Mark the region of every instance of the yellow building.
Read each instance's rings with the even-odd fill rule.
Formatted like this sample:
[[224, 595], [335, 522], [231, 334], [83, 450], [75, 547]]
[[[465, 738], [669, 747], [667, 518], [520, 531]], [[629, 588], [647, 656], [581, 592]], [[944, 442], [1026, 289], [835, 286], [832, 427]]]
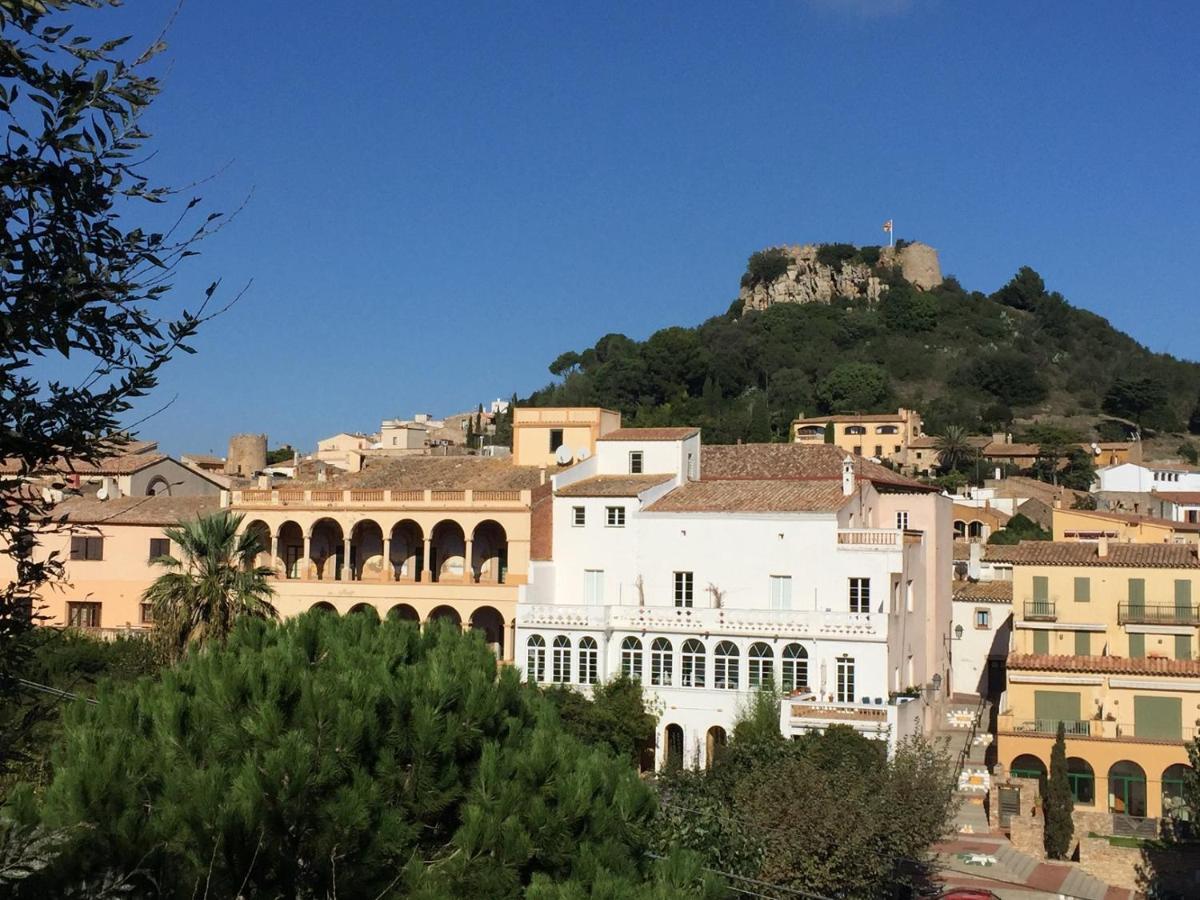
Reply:
[[1185, 744], [1196, 736], [1200, 712], [1200, 664], [1197, 641], [1200, 618], [1200, 558], [1192, 545], [1111, 543], [1104, 539], [1097, 542], [1026, 542], [1014, 547], [989, 547], [1013, 565], [1013, 629], [1006, 697], [997, 723], [998, 761], [1013, 776], [1035, 777], [1046, 771], [1059, 722], [1064, 723], [1070, 780], [1077, 809], [1157, 818], [1177, 807], [1188, 760]]
[[1095, 541], [1103, 537], [1115, 542], [1148, 544], [1161, 543], [1200, 543], [1200, 523], [1182, 522], [1136, 514], [1104, 511], [1055, 508], [1052, 513], [1053, 537], [1055, 541]]
[[793, 443], [818, 444], [825, 442], [827, 429], [832, 425], [833, 433], [831, 442], [847, 453], [891, 461], [899, 465], [906, 463], [909, 441], [922, 436], [922, 420], [917, 411], [901, 408], [897, 412], [865, 415], [835, 415], [795, 419], [791, 427]]
[[621, 424], [620, 413], [600, 408], [553, 408], [519, 407], [515, 410], [513, 422], [513, 462], [519, 466], [541, 466], [552, 467], [576, 461], [594, 453], [597, 440], [602, 436], [619, 428]]

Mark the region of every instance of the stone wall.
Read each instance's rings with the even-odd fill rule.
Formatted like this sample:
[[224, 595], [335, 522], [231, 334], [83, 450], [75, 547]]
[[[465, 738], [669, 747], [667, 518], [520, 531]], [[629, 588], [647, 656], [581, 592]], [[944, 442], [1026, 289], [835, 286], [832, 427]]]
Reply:
[[1037, 779], [1007, 777], [1002, 766], [997, 765], [992, 776], [988, 798], [988, 817], [989, 827], [993, 830], [1001, 830], [999, 802], [1000, 787], [1017, 787], [1020, 793], [1019, 800], [1019, 815], [1024, 816], [1034, 816], [1038, 806], [1039, 786]]
[[1044, 838], [1044, 821], [1040, 815], [1015, 816], [1010, 820], [1009, 831], [1009, 838], [1014, 848], [1037, 859], [1045, 859]]

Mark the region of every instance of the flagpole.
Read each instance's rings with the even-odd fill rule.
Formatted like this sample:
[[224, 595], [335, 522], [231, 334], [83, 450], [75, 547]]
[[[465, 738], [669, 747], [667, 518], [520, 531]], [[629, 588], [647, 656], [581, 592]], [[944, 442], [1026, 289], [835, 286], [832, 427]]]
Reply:
[[889, 229], [889, 248], [894, 247], [894, 219], [889, 219], [889, 223], [891, 226]]

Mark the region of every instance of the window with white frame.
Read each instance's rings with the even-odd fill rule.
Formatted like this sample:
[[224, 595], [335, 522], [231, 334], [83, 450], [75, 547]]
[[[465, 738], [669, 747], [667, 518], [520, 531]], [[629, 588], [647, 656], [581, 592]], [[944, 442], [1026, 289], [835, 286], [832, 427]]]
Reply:
[[737, 690], [739, 685], [739, 652], [736, 645], [728, 641], [722, 641], [714, 648], [714, 687], [718, 689]]
[[837, 702], [846, 703], [855, 703], [855, 662], [853, 658], [841, 657], [836, 660], [836, 693], [835, 698]]
[[588, 635], [579, 640], [579, 664], [578, 679], [580, 684], [596, 684], [598, 680], [598, 648], [596, 640]]
[[583, 598], [586, 605], [603, 605], [604, 599], [604, 570], [584, 570]]
[[551, 680], [555, 683], [568, 683], [571, 679], [571, 646], [570, 639], [562, 635], [555, 637], [552, 643], [551, 660]]
[[622, 506], [611, 506], [606, 508], [606, 527], [624, 527], [625, 523], [625, 508]]
[[772, 649], [766, 643], [756, 642], [749, 647], [748, 654], [748, 683], [751, 689], [757, 688], [773, 683], [773, 667], [774, 657]]
[[675, 571], [674, 576], [674, 606], [679, 607], [692, 607], [694, 603], [694, 595], [693, 591], [694, 583], [693, 571]]
[[870, 578], [849, 578], [849, 611], [853, 613], [866, 613], [870, 611]]
[[909, 515], [907, 511], [897, 511], [896, 516], [896, 528], [900, 530], [907, 530], [909, 526]]
[[586, 508], [582, 506], [576, 506], [572, 508], [572, 525], [575, 527], [581, 527], [586, 525]]
[[990, 610], [985, 608], [977, 608], [974, 613], [975, 627], [977, 629], [985, 630], [990, 629]]
[[673, 681], [673, 647], [669, 640], [662, 638], [656, 638], [651, 644], [651, 663], [650, 684], [656, 686], [670, 686]]
[[629, 474], [643, 474], [643, 451], [629, 451]]
[[540, 683], [544, 681], [545, 675], [546, 653], [544, 638], [540, 635], [529, 635], [527, 642], [527, 657], [526, 676], [528, 681]]
[[698, 639], [688, 639], [683, 643], [681, 653], [681, 686], [703, 688], [706, 683], [706, 652], [704, 646]]
[[770, 575], [769, 580], [769, 607], [774, 610], [791, 610], [792, 581], [791, 576]]
[[806, 689], [808, 685], [808, 655], [806, 649], [798, 643], [790, 643], [784, 647], [781, 662], [781, 685], [784, 691], [796, 691]]
[[641, 642], [637, 637], [629, 636], [622, 641], [621, 650], [621, 670], [624, 675], [634, 681], [641, 682], [643, 669], [642, 648]]

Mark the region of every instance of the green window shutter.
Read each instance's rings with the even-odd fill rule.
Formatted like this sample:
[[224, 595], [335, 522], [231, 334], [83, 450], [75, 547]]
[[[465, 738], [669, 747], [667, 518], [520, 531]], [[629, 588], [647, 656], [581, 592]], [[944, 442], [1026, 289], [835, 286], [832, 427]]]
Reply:
[[1074, 598], [1075, 602], [1090, 602], [1090, 577], [1074, 577]]
[[1052, 691], [1036, 690], [1034, 694], [1035, 706], [1035, 719], [1048, 725], [1047, 730], [1056, 729], [1058, 721], [1075, 722], [1080, 720], [1081, 696], [1079, 692]]
[[1177, 660], [1191, 660], [1191, 639], [1189, 635], [1175, 635], [1175, 651], [1174, 655]]
[[1130, 658], [1145, 658], [1145, 634], [1129, 634], [1129, 654]]
[[1131, 611], [1136, 608], [1140, 610], [1144, 613], [1145, 599], [1145, 579], [1135, 578], [1128, 579], [1128, 595]]
[[1045, 655], [1049, 654], [1049, 631], [1037, 630], [1033, 634], [1033, 653], [1041, 655]]
[[1142, 738], [1170, 740], [1180, 740], [1182, 735], [1182, 711], [1180, 698], [1144, 696], [1134, 696], [1134, 727], [1135, 737]]
[[1048, 601], [1048, 576], [1033, 576], [1033, 598], [1035, 603], [1044, 603]]
[[1181, 579], [1175, 581], [1174, 585], [1175, 589], [1175, 607], [1178, 612], [1189, 612], [1192, 606], [1191, 593], [1191, 580]]
[[1083, 631], [1075, 631], [1075, 655], [1080, 656], [1090, 656], [1090, 633]]

